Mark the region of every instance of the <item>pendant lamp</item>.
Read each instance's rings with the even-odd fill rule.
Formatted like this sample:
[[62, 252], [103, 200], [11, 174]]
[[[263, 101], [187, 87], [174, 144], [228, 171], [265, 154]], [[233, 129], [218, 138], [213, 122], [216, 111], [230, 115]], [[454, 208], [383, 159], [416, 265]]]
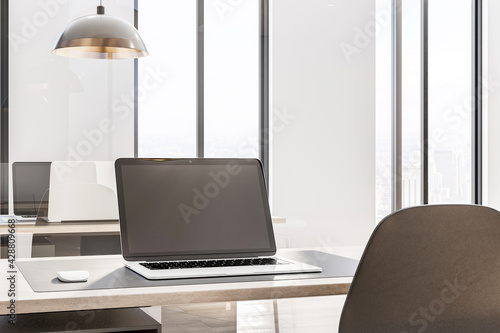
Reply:
[[146, 56], [149, 54], [136, 28], [121, 17], [105, 15], [105, 11], [102, 3], [97, 8], [97, 14], [78, 18], [68, 24], [59, 37], [53, 50], [52, 53], [63, 56], [80, 58], [103, 59], [132, 59]]

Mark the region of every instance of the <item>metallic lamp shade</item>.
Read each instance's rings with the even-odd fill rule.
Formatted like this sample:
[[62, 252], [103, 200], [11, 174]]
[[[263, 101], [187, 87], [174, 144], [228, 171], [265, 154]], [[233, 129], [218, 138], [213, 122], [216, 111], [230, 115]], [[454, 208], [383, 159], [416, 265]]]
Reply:
[[149, 54], [137, 30], [125, 20], [119, 17], [98, 14], [96, 15], [90, 15], [79, 18], [69, 23], [61, 34], [52, 52], [55, 54], [70, 57], [100, 59], [129, 59], [143, 57]]

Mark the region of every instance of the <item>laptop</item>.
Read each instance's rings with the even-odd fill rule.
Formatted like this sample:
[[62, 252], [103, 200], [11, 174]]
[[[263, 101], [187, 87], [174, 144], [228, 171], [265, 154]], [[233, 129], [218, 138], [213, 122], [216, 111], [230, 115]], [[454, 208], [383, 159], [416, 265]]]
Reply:
[[45, 196], [49, 187], [50, 170], [51, 162], [15, 162], [12, 164], [13, 186], [13, 211], [17, 222], [35, 222], [40, 206], [47, 203], [47, 199]]
[[271, 217], [261, 163], [255, 159], [218, 159], [214, 158], [198, 159], [152, 159], [122, 158], [115, 162], [122, 251], [126, 267], [148, 279], [167, 279], [315, 272], [321, 272], [321, 268], [291, 260], [274, 257], [276, 249]]

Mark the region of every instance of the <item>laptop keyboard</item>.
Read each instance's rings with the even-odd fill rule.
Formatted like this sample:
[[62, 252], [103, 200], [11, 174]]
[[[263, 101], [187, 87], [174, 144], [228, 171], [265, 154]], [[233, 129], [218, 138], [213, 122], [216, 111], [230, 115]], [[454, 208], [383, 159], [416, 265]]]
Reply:
[[223, 259], [215, 260], [185, 261], [154, 262], [140, 263], [143, 266], [151, 270], [185, 269], [190, 268], [208, 268], [221, 267], [242, 266], [265, 265], [272, 265], [289, 264], [288, 262], [271, 258], [252, 258], [248, 259]]

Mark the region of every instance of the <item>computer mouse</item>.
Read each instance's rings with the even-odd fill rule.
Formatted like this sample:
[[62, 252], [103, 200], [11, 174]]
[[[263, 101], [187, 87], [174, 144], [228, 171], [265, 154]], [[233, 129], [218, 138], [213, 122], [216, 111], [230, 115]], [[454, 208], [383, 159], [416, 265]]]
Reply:
[[58, 271], [57, 274], [58, 279], [63, 282], [85, 282], [88, 280], [89, 276], [89, 272], [87, 271]]

